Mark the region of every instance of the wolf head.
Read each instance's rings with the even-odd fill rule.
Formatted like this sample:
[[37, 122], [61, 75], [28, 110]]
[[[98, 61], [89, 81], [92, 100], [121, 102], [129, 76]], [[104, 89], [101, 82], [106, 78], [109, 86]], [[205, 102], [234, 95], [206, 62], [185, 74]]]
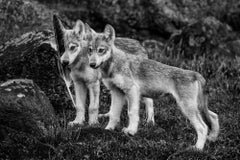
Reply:
[[88, 51], [89, 63], [90, 67], [94, 68], [95, 69], [99, 67], [100, 66], [110, 58], [112, 53], [112, 45], [114, 44], [115, 36], [115, 32], [114, 28], [110, 25], [106, 25], [103, 33], [97, 33], [92, 30], [86, 25], [85, 27], [86, 27], [88, 38], [89, 43], [88, 44]]
[[74, 61], [78, 55], [81, 51], [85, 44], [84, 39], [85, 32], [84, 23], [80, 20], [78, 20], [73, 28], [74, 29], [66, 29], [63, 25], [61, 21], [61, 20], [56, 17], [55, 16], [54, 21], [55, 25], [57, 29], [57, 31], [55, 28], [55, 32], [60, 32], [61, 34], [60, 33], [62, 39], [60, 40], [58, 40], [60, 44], [59, 45], [59, 50], [63, 52], [61, 56], [60, 60], [63, 66], [71, 65]]

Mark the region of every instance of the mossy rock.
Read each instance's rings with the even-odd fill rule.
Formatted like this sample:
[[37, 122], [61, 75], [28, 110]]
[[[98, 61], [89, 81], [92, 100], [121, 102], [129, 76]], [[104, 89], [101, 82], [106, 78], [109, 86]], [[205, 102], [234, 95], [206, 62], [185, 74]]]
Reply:
[[57, 123], [55, 115], [54, 110], [48, 98], [32, 80], [24, 79], [13, 79], [15, 80], [10, 80], [1, 84], [0, 87], [0, 124], [2, 129], [0, 133], [1, 133], [1, 139], [7, 138], [8, 130], [4, 129], [5, 127], [10, 128], [16, 130], [20, 132], [25, 132], [32, 135], [39, 137], [46, 135], [51, 132], [53, 128]]

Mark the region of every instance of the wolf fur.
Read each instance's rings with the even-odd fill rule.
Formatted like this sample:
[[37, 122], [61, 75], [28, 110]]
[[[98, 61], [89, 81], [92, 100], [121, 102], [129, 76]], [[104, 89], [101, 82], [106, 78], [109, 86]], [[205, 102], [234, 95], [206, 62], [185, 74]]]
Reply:
[[[85, 106], [87, 91], [89, 91], [90, 100], [89, 109], [89, 125], [97, 124], [98, 122], [99, 97], [100, 93], [100, 85], [101, 73], [97, 70], [93, 69], [89, 66], [89, 62], [87, 54], [88, 51], [87, 42], [85, 39], [85, 24], [89, 29], [90, 27], [79, 20], [77, 22], [73, 29], [66, 29], [63, 25], [59, 18], [55, 15], [54, 25], [58, 32], [60, 32], [60, 35], [57, 40], [60, 46], [60, 51], [62, 51], [61, 59], [60, 60], [64, 70], [64, 76], [68, 85], [72, 80], [73, 82], [76, 98], [76, 116], [74, 121], [68, 123], [71, 125], [78, 124], [82, 125], [85, 120]], [[121, 50], [128, 51], [142, 58], [147, 58], [146, 50], [141, 46], [139, 42], [135, 40], [126, 38], [116, 38], [115, 45]], [[144, 100], [148, 117], [147, 121], [154, 123], [154, 115], [152, 99], [146, 98]], [[110, 114], [105, 114], [101, 116], [107, 116]]]
[[[218, 115], [207, 108], [207, 101], [206, 97], [203, 93], [203, 88], [205, 84], [205, 80], [199, 73], [163, 64], [153, 60], [140, 58], [130, 54], [126, 51], [119, 50], [115, 45], [115, 32], [112, 26], [107, 25], [103, 33], [93, 33], [89, 32], [89, 63], [91, 67], [100, 69], [103, 77], [103, 82], [111, 89], [112, 99], [112, 107], [109, 114], [110, 118], [106, 129], [114, 129], [119, 121], [125, 97], [128, 101], [129, 105], [129, 110], [128, 115], [129, 119], [129, 123], [127, 127], [122, 129], [124, 133], [133, 135], [137, 132], [139, 121], [139, 102], [141, 96], [152, 98], [157, 98], [157, 96], [163, 92], [172, 94], [176, 101], [182, 112], [189, 120], [195, 129], [198, 137], [195, 146], [198, 149], [203, 149], [206, 139], [213, 140], [217, 138], [219, 131]], [[208, 130], [210, 131], [208, 136]]]

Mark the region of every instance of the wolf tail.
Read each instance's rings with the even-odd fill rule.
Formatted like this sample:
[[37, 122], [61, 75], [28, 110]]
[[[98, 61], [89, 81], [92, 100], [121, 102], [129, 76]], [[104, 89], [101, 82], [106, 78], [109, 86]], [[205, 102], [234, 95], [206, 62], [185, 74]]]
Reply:
[[208, 127], [209, 128], [209, 132], [208, 139], [211, 141], [215, 141], [219, 133], [219, 125], [218, 116], [217, 114], [213, 112], [208, 109], [208, 99], [207, 95], [204, 95], [203, 88], [206, 82], [204, 78], [199, 74], [197, 74], [198, 90], [198, 107], [202, 117], [204, 121]]

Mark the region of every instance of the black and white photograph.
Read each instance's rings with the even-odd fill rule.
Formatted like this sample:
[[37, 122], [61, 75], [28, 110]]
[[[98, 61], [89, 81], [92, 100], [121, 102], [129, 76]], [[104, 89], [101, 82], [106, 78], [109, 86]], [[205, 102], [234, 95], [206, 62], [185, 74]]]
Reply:
[[180, 160], [240, 160], [240, 0], [235, 0], [0, 0], [0, 160]]

